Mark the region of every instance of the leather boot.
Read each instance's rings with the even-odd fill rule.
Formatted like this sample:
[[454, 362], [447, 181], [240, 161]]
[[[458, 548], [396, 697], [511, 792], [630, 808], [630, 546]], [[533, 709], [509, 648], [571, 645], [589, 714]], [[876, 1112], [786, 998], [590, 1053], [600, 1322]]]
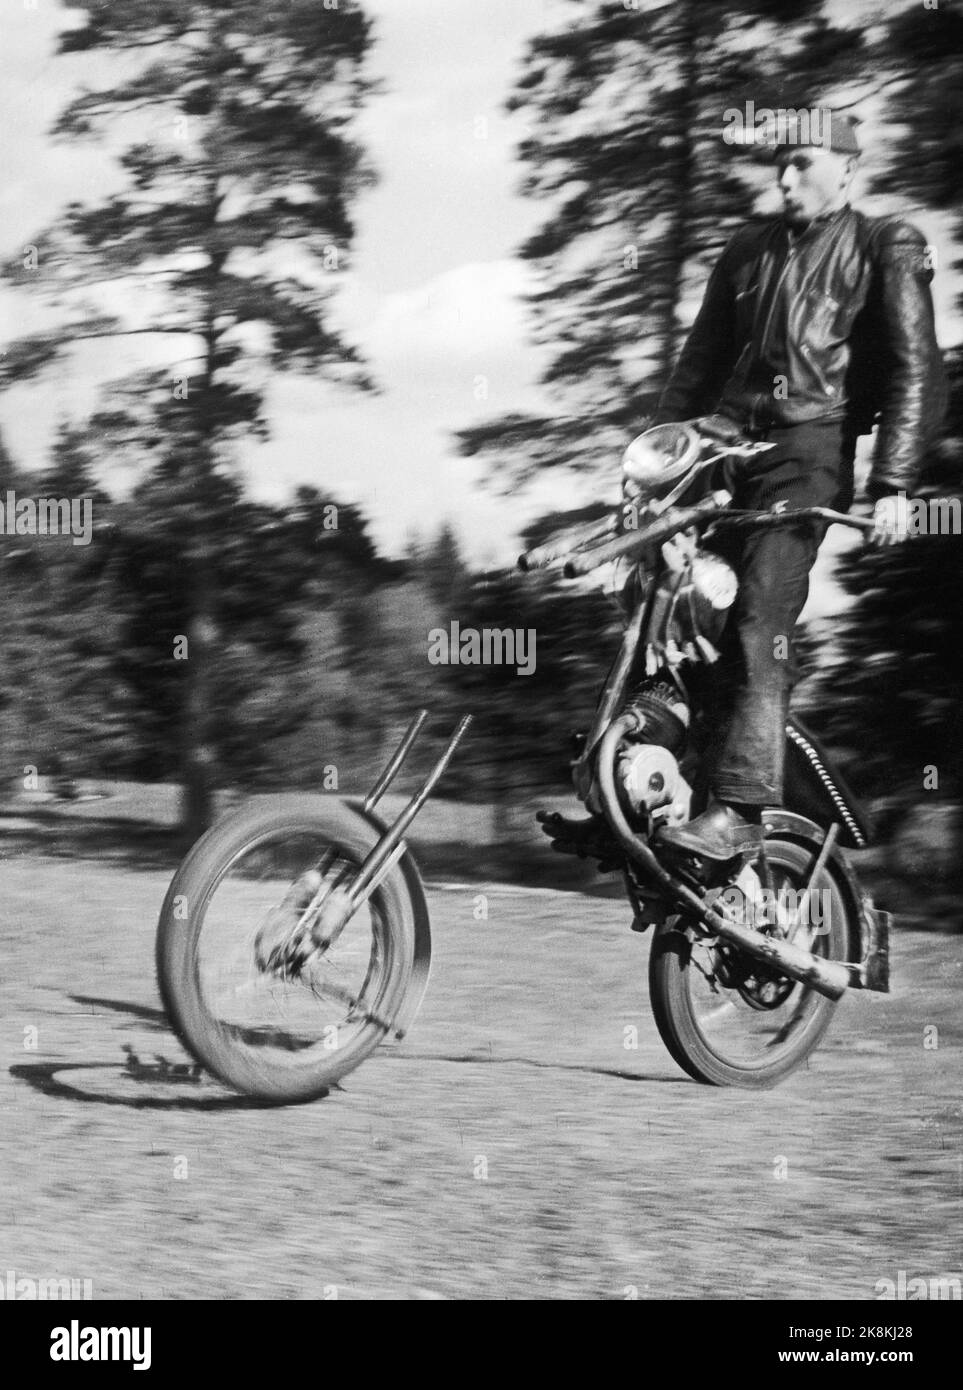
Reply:
[[662, 830], [657, 843], [672, 849], [694, 854], [714, 860], [727, 860], [757, 848], [762, 844], [763, 834], [761, 825], [750, 823], [733, 807], [725, 803], [713, 802], [700, 816], [684, 825]]

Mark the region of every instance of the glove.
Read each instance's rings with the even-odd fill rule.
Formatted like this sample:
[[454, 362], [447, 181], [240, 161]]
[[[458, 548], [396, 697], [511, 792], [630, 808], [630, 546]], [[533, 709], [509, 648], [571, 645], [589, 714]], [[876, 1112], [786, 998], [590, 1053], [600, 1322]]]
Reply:
[[711, 415], [697, 418], [693, 423], [700, 433], [718, 442], [725, 444], [733, 444], [744, 442], [741, 427], [728, 417], [717, 413]]

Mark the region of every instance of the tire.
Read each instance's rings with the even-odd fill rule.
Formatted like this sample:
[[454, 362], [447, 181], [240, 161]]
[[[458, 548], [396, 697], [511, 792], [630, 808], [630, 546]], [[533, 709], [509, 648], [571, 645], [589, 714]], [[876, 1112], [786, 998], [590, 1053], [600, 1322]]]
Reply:
[[[286, 795], [260, 799], [223, 819], [200, 838], [175, 874], [161, 910], [156, 943], [157, 975], [161, 996], [172, 1027], [188, 1052], [225, 1084], [247, 1095], [278, 1103], [310, 1100], [321, 1096], [368, 1056], [391, 1031], [392, 1022], [401, 1010], [413, 966], [415, 929], [412, 904], [403, 872], [397, 865], [347, 927], [341, 941], [363, 917], [370, 925], [372, 949], [365, 965], [363, 941], [359, 956], [363, 978], [360, 994], [350, 1005], [348, 1019], [363, 1000], [362, 1012], [350, 1022], [350, 1037], [342, 1044], [336, 1029], [333, 1049], [328, 1031], [312, 1038], [313, 1016], [308, 1031], [285, 1032], [278, 1023], [278, 1047], [270, 1047], [272, 1032], [220, 1018], [202, 979], [206, 925], [215, 917], [243, 941], [236, 958], [246, 964], [251, 989], [273, 989], [276, 982], [247, 959], [244, 932], [249, 925], [243, 912], [231, 904], [230, 892], [236, 884], [237, 895], [261, 893], [264, 878], [278, 880], [292, 844], [331, 846], [345, 864], [358, 864], [380, 839], [377, 829], [345, 804], [317, 795]], [[324, 999], [324, 987], [301, 990], [298, 1000], [303, 1012]], [[258, 864], [258, 856], [272, 868], [264, 873], [230, 878], [246, 863]], [[227, 895], [224, 906], [210, 911], [219, 891]]]
[[[761, 1090], [776, 1085], [805, 1062], [821, 1040], [834, 1014], [836, 1002], [801, 984], [771, 983], [772, 990], [789, 990], [782, 1027], [774, 1009], [768, 1022], [737, 988], [715, 987], [719, 1002], [713, 1012], [700, 1019], [694, 998], [703, 987], [693, 948], [700, 950], [700, 934], [677, 918], [657, 928], [648, 965], [652, 1011], [661, 1036], [672, 1057], [691, 1077], [708, 1084]], [[809, 947], [815, 953], [837, 961], [850, 959], [850, 942], [855, 939], [850, 904], [829, 864], [817, 885], [829, 927]], [[819, 845], [776, 836], [766, 840], [766, 853], [774, 874], [803, 889]], [[759, 1057], [753, 1055], [750, 1041], [745, 1057], [733, 1055], [731, 1046], [721, 1046], [710, 1025], [713, 1018], [727, 1017], [731, 1008], [734, 1023], [741, 1008], [759, 1020]], [[758, 962], [748, 962], [744, 955], [728, 955], [736, 970], [759, 973]], [[786, 1040], [764, 1042], [767, 1027], [778, 1039], [785, 1030]], [[749, 1036], [757, 1022], [747, 1017]]]

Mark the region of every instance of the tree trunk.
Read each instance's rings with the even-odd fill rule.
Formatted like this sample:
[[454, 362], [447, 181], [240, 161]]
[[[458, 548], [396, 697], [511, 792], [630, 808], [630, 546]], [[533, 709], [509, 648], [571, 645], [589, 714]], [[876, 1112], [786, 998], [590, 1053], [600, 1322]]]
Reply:
[[700, 107], [699, 94], [700, 74], [699, 31], [695, 0], [688, 0], [682, 12], [684, 96], [680, 106], [679, 125], [684, 141], [679, 163], [671, 232], [665, 242], [672, 249], [671, 267], [667, 278], [667, 290], [663, 320], [659, 334], [660, 346], [658, 371], [659, 389], [664, 389], [686, 337], [678, 316], [679, 308], [683, 296], [685, 271], [690, 252], [690, 223], [696, 168], [695, 142]]
[[194, 563], [191, 589], [192, 613], [187, 632], [188, 646], [185, 676], [186, 686], [182, 711], [182, 784], [181, 827], [193, 842], [213, 821], [216, 756], [211, 737], [212, 701], [211, 676], [216, 640], [216, 629], [209, 612], [210, 592], [204, 581], [204, 565]]
[[[213, 574], [208, 555], [210, 540], [203, 521], [204, 501], [215, 458], [215, 437], [210, 401], [214, 381], [219, 280], [226, 257], [217, 244], [217, 223], [221, 204], [217, 160], [212, 158], [214, 169], [208, 184], [207, 199], [209, 239], [204, 334], [205, 356], [201, 398], [197, 408], [199, 482], [195, 501], [201, 512], [192, 515], [188, 551], [188, 648], [187, 681], [183, 710], [182, 741], [183, 772], [182, 827], [192, 840], [205, 831], [213, 820], [216, 756], [212, 738], [214, 710], [212, 671], [218, 634], [214, 616]], [[222, 42], [220, 26], [214, 40]]]

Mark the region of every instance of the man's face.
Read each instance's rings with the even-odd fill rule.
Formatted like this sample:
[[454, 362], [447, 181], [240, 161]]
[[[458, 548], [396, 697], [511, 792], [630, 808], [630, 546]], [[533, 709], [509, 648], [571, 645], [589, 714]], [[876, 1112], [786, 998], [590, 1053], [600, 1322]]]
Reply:
[[852, 157], [818, 146], [805, 146], [780, 153], [778, 161], [778, 182], [783, 198], [784, 214], [789, 224], [803, 224], [842, 205], [852, 176]]

